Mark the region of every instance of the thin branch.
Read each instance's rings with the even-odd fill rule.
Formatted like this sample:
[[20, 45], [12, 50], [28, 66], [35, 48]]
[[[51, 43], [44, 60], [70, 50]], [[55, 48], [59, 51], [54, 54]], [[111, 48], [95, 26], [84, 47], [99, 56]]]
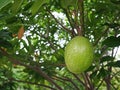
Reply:
[[104, 80], [102, 80], [95, 90], [99, 90], [99, 89], [102, 84]]
[[74, 89], [73, 86], [72, 86], [69, 84], [65, 82], [66, 81], [61, 79], [61, 78], [52, 77], [52, 79], [56, 80], [64, 84], [65, 85], [69, 86], [69, 87]]
[[64, 29], [71, 34], [72, 33], [71, 30], [70, 30], [67, 28], [61, 23], [56, 19], [58, 18], [54, 18], [56, 17], [48, 10], [49, 13], [60, 26]]
[[85, 83], [81, 80], [80, 79], [76, 74], [72, 73], [75, 78], [84, 86], [85, 86]]
[[84, 74], [83, 73], [81, 74], [85, 82], [85, 90], [90, 90], [90, 88], [88, 86], [88, 82]]
[[104, 31], [96, 41], [93, 46], [96, 46], [102, 37], [108, 32], [109, 28], [108, 26]]
[[41, 86], [47, 88], [54, 90], [58, 90], [47, 85], [35, 83], [35, 82], [24, 81], [22, 80], [17, 80], [13, 78], [8, 79], [12, 82], [12, 81], [24, 83], [35, 85]]
[[117, 74], [120, 74], [120, 71], [119, 71], [115, 73], [111, 76], [111, 79], [115, 77]]
[[91, 83], [90, 78], [88, 74], [89, 73], [85, 73], [86, 80], [87, 80], [89, 85], [91, 89], [91, 90], [95, 90], [94, 89], [92, 82]]
[[60, 79], [62, 79], [60, 80], [71, 82], [76, 89], [74, 90], [79, 90], [79, 89], [75, 83], [69, 78], [64, 78], [56, 76], [53, 76]]
[[73, 21], [72, 17], [70, 17], [68, 10], [64, 9], [63, 9], [65, 13], [69, 23], [70, 23], [70, 25], [72, 28], [72, 36], [76, 35], [75, 31], [74, 30], [74, 24], [73, 26], [74, 20]]
[[13, 57], [9, 55], [6, 51], [3, 50], [5, 49], [0, 48], [0, 52], [5, 56], [7, 57], [9, 61], [17, 65], [25, 66], [25, 67], [33, 70], [40, 74], [42, 76], [51, 83], [56, 86], [57, 89], [58, 87], [58, 90], [62, 90], [62, 88], [53, 81], [47, 74], [42, 71], [40, 67], [28, 65], [25, 64], [19, 60], [14, 59]]
[[110, 85], [115, 89], [113, 90], [119, 90], [113, 85], [110, 81]]

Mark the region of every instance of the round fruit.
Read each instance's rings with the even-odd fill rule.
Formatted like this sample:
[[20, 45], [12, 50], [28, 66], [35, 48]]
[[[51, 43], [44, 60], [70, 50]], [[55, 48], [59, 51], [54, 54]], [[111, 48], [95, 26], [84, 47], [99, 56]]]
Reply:
[[89, 68], [89, 67], [92, 63], [94, 54], [93, 50], [93, 46], [92, 45], [87, 38], [86, 38], [82, 36], [77, 36], [71, 40], [67, 45], [65, 49], [65, 62], [68, 69], [70, 71], [73, 73], [78, 74], [85, 71], [85, 70]]

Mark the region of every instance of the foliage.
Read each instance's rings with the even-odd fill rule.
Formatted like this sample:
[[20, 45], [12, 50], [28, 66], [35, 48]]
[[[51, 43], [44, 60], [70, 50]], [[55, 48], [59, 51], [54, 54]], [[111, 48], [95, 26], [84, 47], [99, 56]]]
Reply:
[[[0, 90], [14, 90], [18, 89], [23, 90], [46, 90], [50, 89], [55, 90], [106, 90], [104, 89], [111, 90], [120, 90], [120, 61], [116, 59], [117, 50], [120, 44], [120, 35], [119, 37], [120, 31], [120, 0], [0, 0]], [[64, 49], [66, 45], [73, 37], [78, 35], [82, 35], [86, 37], [90, 40], [94, 47], [95, 53], [94, 61], [90, 68], [83, 73], [79, 75], [74, 74], [68, 71], [65, 65], [64, 58]]]

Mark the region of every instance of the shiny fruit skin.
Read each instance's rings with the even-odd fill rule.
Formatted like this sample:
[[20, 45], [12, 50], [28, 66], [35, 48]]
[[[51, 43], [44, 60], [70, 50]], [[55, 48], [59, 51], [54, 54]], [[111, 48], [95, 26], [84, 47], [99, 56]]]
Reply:
[[94, 52], [92, 44], [90, 43], [88, 39], [82, 36], [77, 36], [73, 38], [67, 45], [65, 49], [65, 62], [67, 67], [69, 71], [76, 74], [80, 74], [80, 73], [85, 71], [85, 70], [89, 68], [89, 66], [92, 64], [93, 60]]

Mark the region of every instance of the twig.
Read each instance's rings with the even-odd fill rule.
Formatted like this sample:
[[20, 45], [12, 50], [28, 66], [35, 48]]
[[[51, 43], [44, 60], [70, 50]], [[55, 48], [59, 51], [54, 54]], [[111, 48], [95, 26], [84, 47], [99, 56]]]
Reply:
[[99, 90], [99, 88], [102, 84], [104, 80], [102, 80], [95, 90]]
[[72, 73], [75, 78], [84, 86], [85, 86], [85, 83], [81, 80], [80, 79], [76, 74]]
[[82, 72], [81, 76], [82, 75], [85, 82], [85, 90], [90, 90], [90, 88], [88, 86], [88, 82], [84, 74]]
[[50, 14], [59, 25], [64, 29], [71, 34], [72, 33], [71, 30], [70, 30], [64, 26], [63, 25], [63, 24], [58, 21], [56, 17], [55, 19], [55, 17], [48, 9], [48, 11]]
[[88, 73], [85, 73], [85, 76], [87, 80], [91, 90], [94, 90], [94, 88], [90, 80]]
[[115, 89], [113, 90], [119, 90], [113, 85], [110, 81], [110, 85]]
[[74, 30], [74, 24], [73, 26], [74, 20], [72, 19], [73, 18], [69, 16], [69, 14], [68, 10], [64, 9], [63, 9], [69, 22], [71, 27], [72, 27], [72, 36], [75, 36], [76, 34]]
[[56, 76], [53, 76], [62, 80], [71, 82], [76, 89], [74, 90], [79, 90], [79, 89], [75, 83], [69, 78], [64, 78]]
[[73, 86], [72, 86], [69, 84], [65, 82], [65, 80], [60, 79], [62, 78], [52, 77], [52, 79], [56, 80], [68, 86], [69, 86], [69, 87], [74, 89]]
[[102, 37], [108, 32], [109, 28], [108, 26], [105, 30], [96, 41], [93, 45], [94, 46], [96, 46], [100, 40], [101, 38]]

